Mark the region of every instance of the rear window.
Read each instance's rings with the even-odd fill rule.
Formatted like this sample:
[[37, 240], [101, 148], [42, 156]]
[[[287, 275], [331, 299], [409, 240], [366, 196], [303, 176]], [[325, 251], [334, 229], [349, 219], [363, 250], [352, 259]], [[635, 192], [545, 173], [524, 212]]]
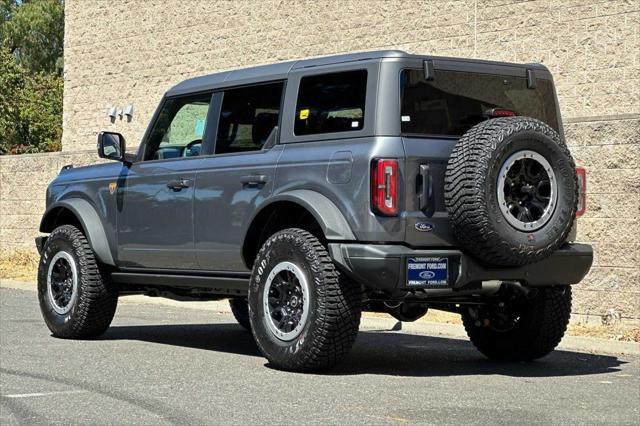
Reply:
[[274, 131], [278, 124], [281, 100], [284, 85], [282, 82], [272, 83], [225, 90], [221, 108], [215, 150], [215, 154], [235, 153], [261, 150]]
[[495, 107], [511, 110], [517, 115], [537, 118], [558, 131], [555, 98], [552, 84], [550, 80], [537, 79], [536, 89], [528, 89], [525, 78], [476, 73], [436, 70], [433, 81], [425, 80], [423, 70], [404, 70], [401, 75], [401, 128], [403, 134], [418, 135], [431, 135], [460, 136], [476, 124], [488, 118], [487, 112]]
[[361, 130], [364, 125], [364, 119], [366, 95], [367, 74], [366, 70], [353, 71], [327, 74], [305, 77], [301, 79], [296, 111], [294, 131], [296, 135], [306, 135]]

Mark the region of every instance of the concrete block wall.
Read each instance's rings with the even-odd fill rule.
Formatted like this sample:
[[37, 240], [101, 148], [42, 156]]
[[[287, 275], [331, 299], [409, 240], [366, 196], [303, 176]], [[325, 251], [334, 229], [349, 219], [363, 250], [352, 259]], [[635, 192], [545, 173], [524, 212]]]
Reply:
[[0, 252], [16, 249], [35, 250], [34, 239], [38, 235], [38, 229], [45, 207], [46, 187], [64, 165], [71, 164], [78, 166], [92, 164], [98, 162], [97, 152], [93, 149], [81, 151], [45, 154], [29, 154], [14, 156], [0, 156]]
[[[163, 93], [173, 84], [190, 77], [233, 68], [313, 56], [372, 49], [401, 49], [415, 53], [524, 62], [542, 62], [554, 73], [568, 141], [578, 164], [589, 167], [589, 212], [580, 221], [579, 240], [593, 243], [597, 251], [594, 270], [580, 287], [576, 287], [575, 312], [601, 315], [613, 308], [626, 317], [640, 318], [639, 235], [640, 157], [640, 2], [633, 0], [512, 1], [508, 0], [410, 1], [345, 0], [316, 2], [272, 0], [231, 2], [163, 0], [105, 2], [70, 0], [66, 2], [63, 154], [0, 159], [2, 170], [0, 238], [3, 247], [30, 246], [42, 205], [45, 183], [76, 152], [81, 162], [96, 158], [84, 150], [93, 149], [98, 130], [109, 129], [124, 133], [130, 147], [138, 145], [147, 124]], [[111, 105], [122, 107], [132, 102], [135, 109], [133, 120], [109, 120], [106, 114]], [[28, 190], [20, 195], [10, 182], [28, 182]]]
[[595, 251], [594, 265], [588, 276], [574, 290], [574, 313], [601, 315], [612, 309], [626, 318], [640, 318], [640, 167], [640, 118], [609, 117], [605, 118], [585, 118], [565, 123], [565, 134], [576, 164], [587, 167], [587, 213], [578, 220], [578, 241], [591, 243]]

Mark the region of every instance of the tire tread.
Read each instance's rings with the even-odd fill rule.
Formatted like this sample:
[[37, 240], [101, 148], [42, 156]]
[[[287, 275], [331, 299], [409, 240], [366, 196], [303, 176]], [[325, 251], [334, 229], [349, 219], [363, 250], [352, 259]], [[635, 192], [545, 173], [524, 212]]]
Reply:
[[514, 330], [503, 333], [496, 332], [484, 327], [477, 327], [473, 318], [467, 314], [463, 314], [462, 319], [467, 334], [471, 341], [478, 350], [490, 359], [513, 361], [528, 361], [538, 359], [543, 357], [555, 349], [563, 337], [570, 319], [571, 307], [571, 286], [540, 289], [537, 296], [532, 300], [528, 310], [522, 318], [522, 323], [516, 326]]
[[304, 348], [298, 356], [274, 357], [262, 343], [262, 338], [253, 326], [254, 335], [262, 353], [277, 367], [285, 370], [302, 372], [322, 370], [333, 366], [342, 360], [349, 352], [357, 336], [361, 316], [362, 288], [340, 273], [331, 259], [325, 247], [318, 238], [306, 230], [295, 228], [289, 228], [275, 234], [267, 240], [259, 252], [256, 262], [256, 266], [274, 242], [283, 239], [293, 244], [303, 252], [309, 265], [315, 272], [319, 272], [321, 278], [314, 283], [318, 304], [314, 323], [309, 325], [314, 329], [309, 335], [312, 339], [304, 341]]
[[[102, 335], [108, 328], [113, 318], [117, 306], [118, 294], [117, 288], [112, 284], [109, 275], [98, 261], [85, 235], [77, 227], [70, 225], [62, 225], [53, 230], [49, 236], [47, 243], [58, 238], [64, 239], [72, 245], [79, 262], [78, 293], [77, 306], [75, 307], [71, 321], [64, 327], [56, 326], [48, 321], [46, 315], [44, 319], [55, 337], [74, 339], [90, 339]], [[46, 290], [46, 264], [42, 258], [39, 265], [39, 286], [44, 285]]]
[[[558, 134], [551, 127], [536, 119], [525, 117], [504, 117], [485, 121], [471, 128], [455, 145], [447, 165], [445, 176], [445, 202], [455, 238], [469, 253], [488, 264], [504, 266], [516, 266], [535, 262], [550, 256], [566, 239], [571, 229], [572, 221], [555, 234], [553, 240], [540, 249], [524, 244], [510, 244], [490, 225], [485, 184], [486, 178], [492, 169], [502, 166], [492, 161], [493, 153], [503, 147], [506, 138], [515, 133], [528, 131], [542, 133], [556, 143], [570, 163], [571, 167], [575, 168], [570, 152]], [[572, 219], [577, 207], [578, 187], [576, 179], [574, 187], [575, 189]]]

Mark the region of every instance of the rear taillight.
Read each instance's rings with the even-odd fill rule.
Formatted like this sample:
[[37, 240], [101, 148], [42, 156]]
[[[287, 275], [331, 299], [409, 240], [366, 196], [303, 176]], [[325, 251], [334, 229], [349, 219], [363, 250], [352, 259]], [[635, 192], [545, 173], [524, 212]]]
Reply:
[[371, 207], [373, 212], [385, 216], [396, 216], [398, 213], [398, 161], [394, 159], [374, 159], [372, 163], [371, 178]]
[[576, 168], [576, 172], [578, 180], [579, 192], [578, 205], [576, 213], [576, 217], [581, 217], [586, 211], [586, 169], [581, 167]]

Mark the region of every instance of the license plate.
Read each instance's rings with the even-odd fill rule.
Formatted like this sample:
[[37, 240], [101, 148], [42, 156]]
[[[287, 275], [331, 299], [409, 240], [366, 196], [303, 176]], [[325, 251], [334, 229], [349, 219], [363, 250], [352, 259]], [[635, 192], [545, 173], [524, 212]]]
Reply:
[[407, 286], [443, 286], [448, 284], [448, 258], [426, 257], [418, 257], [416, 258], [409, 258], [407, 262]]

